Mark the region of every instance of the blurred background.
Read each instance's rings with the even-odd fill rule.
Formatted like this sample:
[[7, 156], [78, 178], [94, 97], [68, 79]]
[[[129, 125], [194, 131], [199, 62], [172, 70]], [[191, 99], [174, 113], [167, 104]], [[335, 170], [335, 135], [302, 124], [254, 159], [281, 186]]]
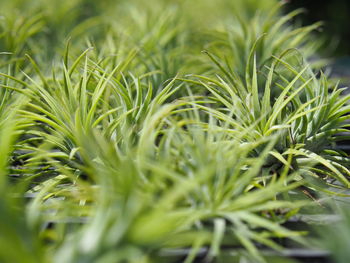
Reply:
[[[320, 21], [324, 21], [323, 31], [317, 35], [323, 40], [323, 46], [319, 51], [321, 56], [329, 59], [327, 63], [331, 72], [331, 76], [341, 79], [341, 86], [350, 87], [350, 25], [349, 21], [350, 9], [350, 0], [331, 0], [327, 1], [311, 0], [287, 0], [286, 11], [288, 12], [296, 9], [297, 8], [301, 8], [306, 9], [304, 13], [298, 17], [303, 25], [308, 25]], [[348, 88], [347, 92], [350, 92]]]
[[349, 21], [350, 7], [350, 0], [331, 0], [327, 1], [311, 0], [289, 0], [287, 8], [291, 11], [297, 8], [305, 8], [306, 12], [301, 17], [303, 24], [305, 25], [319, 21], [325, 21], [324, 32], [326, 39], [326, 46], [333, 48], [332, 52], [332, 56], [341, 56], [350, 55], [350, 47], [349, 43], [350, 39], [350, 25]]

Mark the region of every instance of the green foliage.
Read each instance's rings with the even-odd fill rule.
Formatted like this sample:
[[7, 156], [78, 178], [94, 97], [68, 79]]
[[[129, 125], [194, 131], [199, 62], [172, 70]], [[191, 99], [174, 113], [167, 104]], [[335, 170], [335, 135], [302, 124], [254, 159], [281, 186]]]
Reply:
[[[0, 36], [0, 248], [0, 262], [194, 262], [205, 250], [204, 261], [209, 262], [231, 261], [268, 262], [273, 259], [258, 250], [263, 247], [276, 251], [283, 250], [282, 241], [287, 239], [306, 247], [305, 232], [289, 229], [282, 225], [315, 200], [309, 198], [321, 191], [331, 195], [346, 195], [349, 185], [349, 160], [346, 154], [334, 148], [335, 143], [348, 138], [349, 96], [345, 96], [326, 75], [317, 71], [309, 59], [316, 54], [317, 41], [310, 41], [318, 24], [302, 28], [293, 25], [292, 20], [300, 11], [281, 16], [281, 3], [273, 1], [157, 1], [77, 1], [5, 1]], [[237, 248], [235, 256], [224, 252], [224, 247]]]
[[320, 237], [320, 239], [315, 241], [321, 248], [326, 249], [330, 251], [332, 257], [336, 262], [343, 263], [347, 262], [348, 258], [348, 254], [347, 250], [350, 243], [349, 234], [350, 217], [348, 203], [344, 204], [340, 203], [339, 200], [332, 200], [332, 206], [336, 212], [335, 221], [333, 218], [333, 222], [329, 219], [327, 223], [320, 225], [316, 226]]

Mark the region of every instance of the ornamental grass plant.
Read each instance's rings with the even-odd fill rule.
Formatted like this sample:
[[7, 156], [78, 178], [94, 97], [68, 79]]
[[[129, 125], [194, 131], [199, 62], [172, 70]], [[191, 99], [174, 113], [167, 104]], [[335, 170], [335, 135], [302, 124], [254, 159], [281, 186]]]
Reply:
[[336, 146], [349, 138], [349, 95], [344, 95], [344, 89], [322, 69], [324, 62], [317, 58], [317, 31], [322, 24], [300, 27], [296, 18], [301, 10], [284, 15], [282, 1], [200, 0], [100, 1], [78, 0], [71, 1], [3, 0], [0, 28], [0, 262], [96, 262], [100, 263], [125, 262], [298, 262], [284, 251], [296, 248], [314, 252], [316, 248], [331, 249], [311, 241], [315, 234], [311, 226], [295, 227], [309, 215], [333, 213], [328, 199], [348, 200], [350, 183], [349, 156]]

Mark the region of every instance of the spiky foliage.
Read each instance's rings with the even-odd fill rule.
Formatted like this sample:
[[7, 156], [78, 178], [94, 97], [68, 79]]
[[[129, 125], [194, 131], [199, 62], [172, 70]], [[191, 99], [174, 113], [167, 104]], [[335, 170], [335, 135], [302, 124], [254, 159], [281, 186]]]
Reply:
[[[193, 262], [201, 256], [208, 262], [220, 261], [224, 247], [237, 248], [230, 261], [264, 262], [269, 260], [258, 248], [282, 250], [281, 240], [290, 239], [305, 247], [304, 233], [281, 226], [307, 205], [318, 191], [339, 195], [349, 187], [348, 156], [334, 148], [335, 142], [345, 138], [349, 108], [347, 97], [309, 62], [310, 56], [315, 54], [315, 42], [310, 43], [310, 34], [318, 25], [300, 29], [290, 23], [299, 11], [281, 17], [281, 4], [271, 1], [151, 1], [146, 5], [141, 1], [75, 1], [29, 1], [6, 1], [0, 39], [1, 54], [0, 157], [1, 219], [0, 262]], [[259, 14], [253, 9], [259, 5]]]
[[[268, 69], [267, 75], [257, 69], [255, 55], [253, 61], [253, 70], [251, 79], [249, 69], [245, 72], [247, 84], [242, 84], [237, 77], [229, 75], [231, 81], [225, 81], [226, 70], [222, 69], [222, 76], [211, 78], [203, 76], [196, 76], [198, 80], [188, 80], [189, 83], [200, 85], [207, 89], [211, 94], [210, 98], [218, 102], [216, 107], [200, 106], [203, 110], [212, 115], [224, 123], [229, 123], [232, 130], [242, 130], [252, 127], [253, 132], [248, 134], [242, 138], [242, 142], [251, 142], [279, 132], [281, 137], [271, 153], [278, 163], [286, 164], [287, 155], [293, 154], [294, 169], [300, 169], [313, 177], [318, 176], [324, 178], [329, 183], [333, 176], [336, 180], [336, 184], [340, 182], [347, 188], [349, 184], [348, 156], [340, 151], [334, 150], [335, 142], [347, 139], [339, 133], [347, 133], [349, 110], [347, 103], [349, 96], [341, 96], [342, 90], [332, 86], [323, 74], [318, 79], [307, 65], [299, 70], [279, 57], [274, 57], [274, 62], [265, 65]], [[293, 73], [293, 79], [289, 80], [283, 76], [285, 68], [288, 72], [288, 76]], [[319, 167], [311, 165], [312, 161], [324, 167], [318, 170]], [[209, 54], [213, 61], [220, 66], [220, 62]], [[258, 148], [254, 151], [259, 155], [261, 150]], [[273, 160], [268, 164], [275, 168]], [[282, 65], [283, 71], [279, 70], [278, 65]], [[304, 171], [305, 166], [310, 172]]]

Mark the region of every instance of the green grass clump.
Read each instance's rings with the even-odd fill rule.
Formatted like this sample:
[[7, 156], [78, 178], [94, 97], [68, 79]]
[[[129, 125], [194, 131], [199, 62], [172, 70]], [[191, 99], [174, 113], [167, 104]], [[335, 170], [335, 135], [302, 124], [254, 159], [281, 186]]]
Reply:
[[[270, 262], [271, 258], [264, 250], [281, 252], [287, 239], [297, 246], [308, 247], [308, 232], [289, 228], [284, 224], [310, 207], [324, 207], [316, 200], [321, 192], [328, 196], [347, 196], [350, 175], [348, 155], [335, 147], [336, 142], [348, 139], [349, 98], [319, 68], [314, 59], [319, 41], [313, 41], [319, 24], [299, 28], [294, 21], [300, 10], [282, 16], [282, 4], [276, 1], [169, 1], [82, 1], [34, 1], [4, 1], [0, 31], [0, 248], [0, 262], [155, 262], [242, 262]], [[235, 252], [227, 257], [227, 248]]]

